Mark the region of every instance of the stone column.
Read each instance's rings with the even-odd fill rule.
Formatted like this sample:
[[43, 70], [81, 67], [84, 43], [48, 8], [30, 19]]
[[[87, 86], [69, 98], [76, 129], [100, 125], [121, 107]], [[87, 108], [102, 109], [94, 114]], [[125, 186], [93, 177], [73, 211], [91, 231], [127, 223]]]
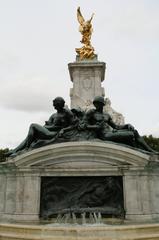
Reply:
[[22, 174], [18, 174], [17, 178], [16, 193], [16, 219], [23, 220], [27, 219], [28, 220], [37, 220], [39, 219], [40, 201], [40, 178], [37, 173], [37, 175], [33, 173], [24, 173], [21, 175]]
[[16, 179], [15, 175], [8, 174], [7, 176], [6, 183], [6, 189], [5, 206], [5, 213], [8, 214], [14, 214], [16, 210], [16, 190], [15, 192], [16, 186]]
[[126, 212], [126, 218], [132, 220], [151, 220], [157, 217], [158, 217], [159, 213], [159, 187], [158, 183], [159, 179], [159, 175], [158, 172], [154, 173], [149, 171], [144, 171], [140, 172], [137, 171], [133, 172], [128, 172], [125, 174], [123, 183], [124, 187], [125, 208]]
[[7, 179], [5, 174], [1, 174], [0, 177], [0, 215], [3, 215], [5, 210], [6, 195], [6, 189]]
[[39, 220], [40, 200], [40, 178], [38, 174], [23, 172], [25, 173], [21, 173], [18, 171], [13, 174], [9, 173], [5, 175], [0, 175], [0, 179], [2, 184], [0, 184], [0, 218], [5, 220], [26, 221]]
[[99, 62], [96, 57], [95, 59], [87, 61], [85, 60], [80, 61], [79, 59], [76, 59], [76, 62], [70, 63], [68, 65], [71, 80], [73, 83], [73, 88], [70, 89], [71, 104], [71, 108], [75, 108], [79, 107], [83, 109], [86, 109], [92, 107], [92, 100], [93, 100], [95, 96], [105, 96], [104, 88], [101, 86], [101, 82], [104, 80], [105, 72], [105, 63], [103, 62]]

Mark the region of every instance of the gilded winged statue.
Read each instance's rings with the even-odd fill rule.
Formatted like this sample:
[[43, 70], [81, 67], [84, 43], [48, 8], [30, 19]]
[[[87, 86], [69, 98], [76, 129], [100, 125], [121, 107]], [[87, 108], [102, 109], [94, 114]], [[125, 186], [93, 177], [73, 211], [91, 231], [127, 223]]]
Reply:
[[81, 7], [78, 7], [77, 12], [77, 19], [80, 25], [79, 27], [79, 31], [82, 35], [82, 40], [80, 42], [85, 45], [81, 48], [76, 48], [76, 52], [77, 52], [80, 58], [80, 60], [85, 59], [89, 59], [93, 58], [95, 54], [94, 53], [94, 49], [91, 44], [91, 37], [93, 30], [91, 22], [93, 18], [94, 14], [92, 14], [91, 18], [89, 20], [85, 21], [85, 20], [81, 13], [80, 8]]

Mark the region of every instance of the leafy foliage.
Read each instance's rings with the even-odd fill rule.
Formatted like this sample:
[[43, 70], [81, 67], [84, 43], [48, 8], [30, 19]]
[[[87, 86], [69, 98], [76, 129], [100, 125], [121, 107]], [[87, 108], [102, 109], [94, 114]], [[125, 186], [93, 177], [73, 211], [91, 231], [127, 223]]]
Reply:
[[2, 162], [6, 160], [5, 153], [9, 151], [9, 149], [7, 148], [5, 149], [0, 149], [0, 162]]
[[151, 135], [147, 136], [143, 136], [144, 139], [151, 148], [159, 152], [159, 138], [154, 137]]

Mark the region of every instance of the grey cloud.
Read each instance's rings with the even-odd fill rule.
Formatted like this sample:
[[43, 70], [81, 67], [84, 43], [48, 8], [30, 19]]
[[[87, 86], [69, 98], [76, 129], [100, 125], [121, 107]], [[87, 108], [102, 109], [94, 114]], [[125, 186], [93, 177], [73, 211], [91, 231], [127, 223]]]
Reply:
[[0, 49], [0, 61], [1, 71], [3, 68], [10, 69], [14, 67], [20, 63], [19, 58], [13, 51], [5, 50], [1, 48]]
[[[35, 111], [39, 112], [40, 111], [46, 111], [46, 112], [50, 109], [51, 103], [50, 101], [52, 96], [57, 96], [55, 95], [56, 93], [54, 89], [53, 91], [52, 85], [48, 79], [40, 77], [36, 76], [38, 77], [34, 77], [30, 78], [24, 77], [20, 80], [10, 81], [6, 83], [6, 85], [1, 88], [0, 93], [0, 100], [1, 106], [8, 108], [17, 110], [30, 112]], [[47, 85], [47, 91], [45, 90]]]
[[[159, 132], [157, 126], [154, 131], [152, 127], [158, 120], [158, 110], [156, 106], [158, 102], [158, 78], [159, 26], [159, 17], [158, 13], [159, 5], [159, 1], [141, 0], [115, 0], [107, 1], [103, 0], [99, 1], [95, 0], [91, 2], [83, 0], [73, 1], [75, 0], [65, 1], [61, 0], [48, 2], [36, 0], [32, 1], [27, 1], [27, 9], [24, 1], [14, 1], [13, 7], [8, 0], [1, 2], [0, 15], [0, 27], [1, 31], [0, 48], [0, 107], [5, 110], [3, 114], [4, 121], [1, 126], [1, 135], [0, 144], [4, 143], [10, 139], [10, 144], [15, 143], [24, 137], [27, 132], [30, 122], [39, 122], [39, 113], [44, 114], [44, 121], [52, 110], [52, 98], [59, 95], [65, 97], [67, 106], [69, 101], [69, 88], [72, 87], [70, 81], [67, 68], [67, 63], [75, 60], [75, 47], [80, 47], [81, 34], [78, 31], [78, 23], [76, 19], [76, 10], [78, 5], [80, 5], [85, 18], [89, 18], [92, 12], [96, 12], [93, 21], [93, 26], [94, 30], [92, 38], [92, 43], [98, 56], [100, 61], [107, 61], [106, 80], [103, 84], [105, 88], [106, 96], [110, 98], [112, 102], [112, 106], [126, 117], [126, 121], [132, 123], [138, 129], [142, 129], [142, 134], [151, 131]], [[15, 117], [14, 125], [18, 130], [12, 131], [14, 127], [4, 120], [11, 114]], [[6, 128], [9, 133], [4, 138], [2, 133], [6, 134]], [[22, 134], [24, 127], [26, 132]], [[30, 15], [28, 20], [28, 11]]]

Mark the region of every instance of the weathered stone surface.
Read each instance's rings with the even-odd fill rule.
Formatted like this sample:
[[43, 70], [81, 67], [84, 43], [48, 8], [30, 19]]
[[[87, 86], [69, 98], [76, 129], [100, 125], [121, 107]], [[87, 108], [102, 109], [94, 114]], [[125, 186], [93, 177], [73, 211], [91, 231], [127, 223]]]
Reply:
[[123, 225], [121, 224], [116, 226], [106, 225], [93, 225], [89, 226], [89, 225], [82, 226], [76, 225], [72, 226], [66, 225], [68, 226], [51, 225], [53, 224], [43, 225], [33, 225], [11, 224], [0, 224], [0, 238], [4, 240], [35, 240], [40, 240], [44, 239], [53, 240], [89, 240], [87, 239], [96, 240], [129, 240], [155, 240], [159, 239], [159, 223], [154, 224], [133, 224]]
[[40, 178], [37, 176], [31, 175], [29, 176], [25, 174], [24, 177], [24, 185], [23, 192], [24, 190], [23, 201], [23, 213], [26, 214], [39, 214], [40, 196]]
[[[150, 155], [148, 155], [143, 152], [132, 149], [125, 146], [121, 146], [121, 145], [110, 142], [96, 141], [82, 141], [80, 142], [68, 142], [56, 144], [49, 145], [41, 148], [30, 151], [23, 154], [19, 155], [13, 159], [8, 159], [11, 161], [18, 167], [49, 167], [60, 168], [60, 169], [65, 167], [65, 171], [66, 173], [66, 169], [74, 168], [85, 170], [91, 168], [96, 169], [100, 169], [109, 167], [109, 170], [117, 167], [124, 166], [145, 167], [150, 161]], [[67, 163], [67, 168], [66, 167]]]
[[15, 176], [11, 176], [7, 175], [6, 190], [5, 205], [5, 213], [7, 213], [14, 214], [14, 213], [16, 210], [16, 190], [15, 192], [16, 186], [16, 178]]
[[125, 203], [127, 215], [127, 219], [141, 220], [152, 219], [156, 217], [159, 213], [158, 200], [159, 202], [159, 189], [157, 185], [157, 183], [159, 179], [159, 169], [156, 169], [156, 171], [148, 171], [146, 170], [134, 172], [133, 171], [125, 172], [124, 181]]
[[73, 87], [70, 91], [71, 103], [71, 108], [75, 108], [79, 107], [83, 109], [88, 109], [92, 107], [92, 100], [93, 100], [95, 96], [103, 96], [105, 95], [104, 88], [101, 87], [101, 83], [104, 79], [105, 71], [105, 64], [104, 62], [94, 61], [76, 61], [78, 62], [70, 63], [68, 64], [70, 75], [71, 80], [73, 83]]
[[113, 120], [117, 125], [123, 125], [125, 123], [124, 116], [120, 113], [119, 113], [112, 108], [110, 99], [108, 98], [106, 98], [105, 101], [104, 112], [105, 112], [109, 113]]
[[[84, 110], [87, 110], [92, 108], [93, 106], [93, 102], [92, 102], [95, 96], [105, 96], [105, 91], [101, 84], [103, 80], [104, 82], [106, 64], [103, 62], [98, 61], [97, 56], [95, 59], [91, 60], [84, 60], [80, 61], [77, 57], [76, 62], [70, 63], [68, 65], [71, 80], [73, 83], [73, 88], [70, 89], [71, 107], [72, 108], [78, 108], [78, 107]], [[111, 102], [107, 97], [105, 100], [106, 104], [104, 110], [110, 114], [114, 122], [119, 125], [124, 124], [124, 118], [122, 114], [115, 111], [111, 106]]]
[[5, 209], [5, 205], [6, 191], [6, 176], [4, 175], [0, 175], [0, 215], [2, 211], [2, 213], [3, 213]]
[[[82, 141], [83, 142], [72, 142], [55, 144], [51, 145], [27, 152], [5, 162], [6, 167], [5, 171], [0, 172], [2, 182], [0, 194], [2, 198], [0, 219], [10, 221], [10, 220], [21, 221], [39, 221], [40, 203], [40, 195], [41, 177], [58, 177], [63, 176], [67, 177], [80, 176], [119, 176], [123, 178], [124, 207], [126, 212], [126, 219], [135, 220], [143, 220], [147, 219], [152, 220], [159, 217], [159, 209], [158, 205], [159, 197], [159, 189], [158, 185], [159, 177], [158, 159], [139, 151], [116, 144], [110, 143]], [[7, 171], [7, 165], [10, 166]], [[13, 170], [11, 172], [11, 165]], [[153, 163], [155, 164], [153, 168]]]

